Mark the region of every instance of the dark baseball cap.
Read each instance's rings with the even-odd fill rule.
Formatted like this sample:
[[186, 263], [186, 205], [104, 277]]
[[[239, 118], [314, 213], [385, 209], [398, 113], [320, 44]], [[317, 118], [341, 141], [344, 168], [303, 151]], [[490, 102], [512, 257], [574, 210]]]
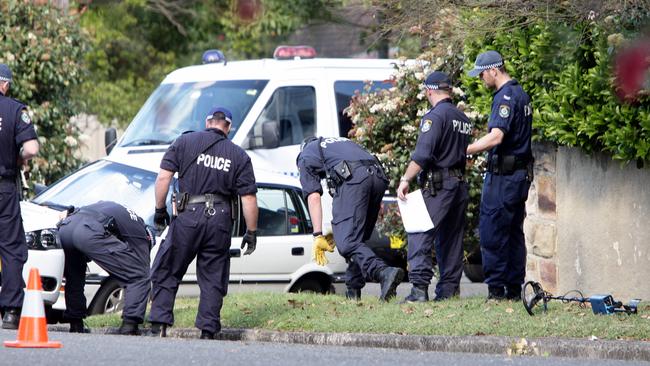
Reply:
[[489, 69], [502, 67], [504, 65], [504, 61], [501, 55], [496, 51], [491, 50], [482, 53], [477, 56], [474, 69], [470, 70], [468, 73], [469, 76], [474, 77], [478, 76], [482, 71]]
[[223, 107], [213, 107], [210, 111], [206, 119], [212, 119], [216, 113], [223, 113], [225, 117], [225, 119], [228, 123], [232, 123], [232, 113], [227, 109]]
[[443, 72], [439, 71], [435, 71], [430, 73], [425, 80], [424, 85], [426, 89], [432, 90], [447, 89], [451, 88], [451, 83], [449, 78], [447, 74]]
[[4, 81], [13, 82], [12, 75], [12, 73], [8, 66], [5, 64], [0, 64], [0, 81]]

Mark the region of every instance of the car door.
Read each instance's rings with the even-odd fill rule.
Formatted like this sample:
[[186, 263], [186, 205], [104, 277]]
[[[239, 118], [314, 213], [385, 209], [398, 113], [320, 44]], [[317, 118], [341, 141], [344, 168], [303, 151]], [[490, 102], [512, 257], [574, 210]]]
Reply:
[[241, 237], [245, 230], [244, 219], [240, 217], [239, 233], [233, 239], [231, 249], [231, 281], [236, 282], [242, 281], [267, 282], [288, 282], [292, 273], [302, 266], [310, 261], [312, 237], [311, 232], [311, 224], [295, 188], [290, 187], [267, 185], [258, 186], [257, 198], [259, 210], [257, 250], [251, 255], [243, 256], [240, 249]]

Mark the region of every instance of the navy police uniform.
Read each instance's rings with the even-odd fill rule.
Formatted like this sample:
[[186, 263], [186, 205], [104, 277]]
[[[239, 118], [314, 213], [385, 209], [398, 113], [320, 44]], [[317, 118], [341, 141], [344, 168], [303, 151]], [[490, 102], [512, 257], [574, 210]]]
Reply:
[[346, 138], [337, 137], [333, 138], [314, 138], [305, 144], [297, 159], [297, 165], [300, 172], [300, 180], [304, 197], [316, 192], [322, 195], [321, 179], [325, 178], [328, 173], [334, 177], [336, 173], [335, 168], [345, 161], [349, 167], [350, 178], [335, 178], [340, 180], [333, 196], [332, 227], [335, 242], [339, 252], [349, 263], [346, 274], [346, 284], [348, 288], [357, 291], [361, 289], [367, 281], [378, 281], [379, 273], [388, 266], [364, 243], [370, 238], [377, 219], [381, 203], [388, 181], [383, 170], [374, 156], [355, 143]]
[[526, 215], [525, 204], [532, 179], [532, 163], [533, 159], [531, 150], [532, 110], [529, 97], [516, 80], [510, 80], [495, 92], [487, 130], [498, 128], [503, 131], [504, 137], [501, 143], [489, 151], [488, 160], [488, 172], [485, 177], [481, 200], [479, 229], [485, 279], [491, 292], [499, 296], [505, 292], [506, 296], [518, 297], [525, 277], [526, 249], [523, 228], [524, 219]]
[[[28, 253], [20, 210], [18, 188], [16, 182], [16, 178], [20, 168], [17, 164], [20, 149], [23, 143], [38, 138], [26, 109], [25, 105], [0, 93], [0, 261], [2, 268], [2, 288], [0, 292], [0, 307], [4, 309], [22, 307], [24, 282], [22, 275], [23, 267], [27, 259]], [[8, 80], [0, 77], [0, 82]]]
[[150, 251], [153, 244], [152, 234], [147, 229], [142, 218], [130, 209], [111, 201], [101, 201], [76, 209], [58, 224], [61, 242], [65, 255], [64, 275], [66, 279], [66, 288], [65, 295], [66, 305], [65, 316], [70, 319], [83, 319], [86, 315], [86, 301], [84, 290], [87, 262], [92, 260], [118, 281], [125, 291], [124, 304], [122, 316], [125, 321], [135, 324], [143, 323], [146, 306], [150, 292]]
[[253, 169], [250, 159], [243, 149], [228, 140], [224, 132], [218, 129], [207, 129], [203, 131], [182, 134], [169, 148], [162, 160], [160, 167], [165, 170], [179, 173], [179, 190], [187, 197], [176, 218], [172, 220], [167, 237], [163, 243], [154, 261], [152, 280], [153, 284], [153, 295], [150, 319], [152, 323], [172, 325], [174, 321], [173, 308], [178, 287], [190, 263], [197, 257], [197, 278], [200, 291], [200, 301], [195, 326], [200, 329], [213, 334], [221, 331], [220, 312], [224, 297], [227, 293], [229, 276], [231, 233], [233, 224], [231, 201], [239, 195], [255, 194], [257, 190]]
[[469, 200], [467, 184], [462, 177], [465, 170], [466, 158], [466, 151], [472, 131], [472, 125], [464, 113], [457, 109], [450, 99], [443, 99], [427, 112], [421, 122], [419, 136], [411, 159], [422, 168], [418, 181], [423, 187], [423, 199], [435, 228], [426, 232], [408, 234], [408, 250], [409, 278], [414, 287], [426, 291], [433, 276], [432, 251], [434, 244], [440, 275], [436, 288], [436, 300], [444, 299], [458, 294], [463, 265], [463, 234], [465, 223], [465, 211]]

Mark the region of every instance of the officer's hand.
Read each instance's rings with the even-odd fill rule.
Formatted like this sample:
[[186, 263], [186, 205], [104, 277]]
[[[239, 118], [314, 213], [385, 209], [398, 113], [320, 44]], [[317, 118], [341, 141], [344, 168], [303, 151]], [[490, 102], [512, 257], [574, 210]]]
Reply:
[[241, 247], [239, 247], [243, 250], [246, 244], [247, 246], [246, 251], [242, 254], [244, 255], [248, 255], [252, 254], [255, 250], [256, 249], [257, 235], [257, 231], [255, 231], [247, 230], [242, 240]]
[[336, 246], [336, 244], [333, 237], [333, 233], [327, 233], [329, 234], [325, 235], [325, 239], [326, 239], [331, 249], [330, 252], [334, 252], [333, 251]]
[[157, 231], [162, 232], [166, 226], [170, 223], [170, 217], [167, 211], [166, 205], [162, 208], [155, 208], [154, 223], [155, 227]]
[[397, 192], [398, 198], [401, 200], [406, 201], [406, 194], [408, 194], [409, 188], [409, 183], [404, 181], [400, 181], [399, 188], [398, 186]]
[[328, 241], [325, 236], [319, 235], [314, 238], [313, 245], [313, 254], [312, 258], [317, 264], [322, 266], [327, 265], [328, 261], [325, 255], [325, 251], [332, 252], [334, 251], [334, 247]]

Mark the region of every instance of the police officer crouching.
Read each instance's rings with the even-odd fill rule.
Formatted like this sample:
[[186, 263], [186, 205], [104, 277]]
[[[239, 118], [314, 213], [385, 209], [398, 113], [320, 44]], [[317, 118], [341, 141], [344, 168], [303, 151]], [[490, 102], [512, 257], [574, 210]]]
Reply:
[[155, 186], [156, 212], [154, 221], [157, 226], [164, 227], [170, 220], [165, 201], [173, 175], [177, 171], [180, 192], [176, 197], [177, 217], [171, 221], [168, 235], [154, 259], [152, 280], [153, 286], [153, 296], [150, 316], [152, 336], [166, 336], [166, 328], [174, 323], [173, 308], [179, 284], [187, 270], [188, 265], [197, 257], [197, 278], [200, 291], [200, 300], [195, 325], [201, 330], [201, 339], [212, 339], [221, 330], [220, 311], [227, 292], [229, 276], [231, 233], [234, 217], [237, 213], [232, 204], [241, 196], [243, 214], [246, 222], [247, 229], [240, 248], [248, 247], [244, 255], [252, 254], [255, 249], [258, 212], [256, 196], [257, 189], [252, 165], [249, 157], [244, 150], [227, 139], [232, 124], [232, 114], [225, 108], [217, 107], [212, 109], [206, 118], [206, 130], [183, 134], [175, 140], [163, 157]]
[[505, 69], [505, 64], [501, 55], [495, 51], [487, 51], [477, 56], [475, 68], [468, 73], [473, 77], [479, 76], [487, 88], [496, 90], [493, 96], [492, 110], [488, 122], [488, 134], [468, 146], [467, 154], [474, 154], [488, 150], [488, 171], [485, 177], [481, 199], [479, 227], [483, 266], [485, 281], [488, 285], [488, 298], [498, 300], [504, 299], [519, 300], [526, 273], [526, 249], [523, 225], [526, 214], [525, 204], [533, 177], [533, 157], [531, 147], [532, 125], [532, 108], [530, 98], [517, 81], [511, 78]]
[[6, 64], [0, 64], [0, 261], [2, 268], [2, 280], [0, 294], [0, 311], [4, 313], [2, 321], [2, 329], [18, 329], [20, 314], [24, 295], [23, 290], [25, 286], [22, 274], [24, 265], [27, 259], [28, 251], [24, 233], [19, 202], [20, 185], [16, 183], [22, 165], [38, 153], [39, 147], [35, 130], [24, 104], [6, 96], [13, 81], [12, 73]]
[[125, 302], [122, 314], [122, 323], [118, 333], [126, 335], [139, 335], [138, 325], [143, 323], [147, 303], [150, 292], [150, 251], [155, 243], [155, 237], [136, 213], [130, 209], [111, 201], [101, 201], [93, 204], [72, 210], [59, 224], [59, 234], [65, 257], [64, 275], [66, 279], [65, 292], [66, 309], [63, 317], [70, 319], [70, 332], [82, 333], [88, 331], [83, 324], [83, 320], [86, 316], [86, 300], [84, 293], [87, 262], [93, 261], [118, 281], [125, 291]]
[[310, 137], [303, 142], [297, 161], [303, 193], [307, 200], [314, 230], [314, 256], [320, 265], [327, 264], [323, 251], [333, 251], [333, 246], [328, 243], [322, 232], [322, 207], [321, 200], [322, 192], [321, 179], [325, 178], [333, 198], [332, 225], [334, 240], [340, 253], [349, 263], [346, 273], [347, 298], [360, 299], [361, 289], [367, 280], [379, 282], [381, 286], [380, 300], [386, 301], [395, 296], [397, 286], [401, 283], [404, 273], [403, 269], [387, 266], [365, 243], [370, 237], [377, 219], [381, 203], [388, 181], [381, 166], [375, 157], [353, 142], [345, 138], [324, 138]]
[[440, 274], [436, 287], [435, 301], [445, 300], [460, 293], [459, 285], [463, 267], [463, 234], [465, 222], [465, 211], [469, 200], [467, 183], [463, 180], [466, 161], [466, 151], [473, 127], [466, 115], [455, 107], [450, 98], [451, 82], [445, 73], [437, 71], [431, 73], [424, 82], [428, 99], [432, 107], [422, 119], [419, 136], [410, 162], [397, 190], [399, 199], [404, 200], [409, 188], [409, 182], [419, 174], [419, 182], [422, 188], [424, 201], [434, 226], [431, 230], [421, 233], [408, 233], [408, 249], [409, 279], [413, 286], [409, 295], [405, 298], [405, 302], [421, 302], [428, 301], [428, 287], [433, 276], [432, 250], [435, 242], [435, 251]]

